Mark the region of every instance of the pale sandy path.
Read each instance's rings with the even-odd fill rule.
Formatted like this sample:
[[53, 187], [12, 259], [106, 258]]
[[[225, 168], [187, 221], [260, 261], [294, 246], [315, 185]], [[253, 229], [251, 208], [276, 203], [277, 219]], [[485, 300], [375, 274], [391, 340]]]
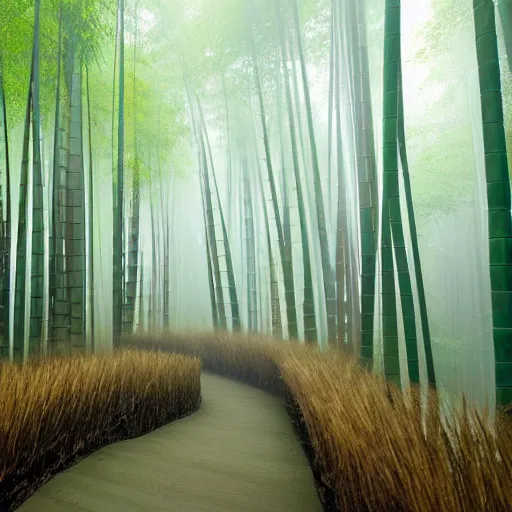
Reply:
[[318, 512], [322, 510], [315, 491], [312, 473], [281, 400], [252, 387], [204, 372], [202, 378], [203, 403], [197, 412], [143, 437], [114, 444], [96, 452], [75, 466], [53, 478], [19, 508], [19, 512], [150, 512], [154, 511], [211, 512], [258, 512], [263, 511]]

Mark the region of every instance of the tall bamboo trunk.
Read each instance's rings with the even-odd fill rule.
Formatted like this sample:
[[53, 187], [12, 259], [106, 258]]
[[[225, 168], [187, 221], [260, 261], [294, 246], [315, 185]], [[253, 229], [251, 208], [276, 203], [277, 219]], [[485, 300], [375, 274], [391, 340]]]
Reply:
[[30, 308], [29, 354], [42, 355], [46, 347], [42, 343], [43, 302], [44, 296], [44, 223], [42, 175], [40, 117], [40, 90], [39, 83], [40, 69], [39, 60], [40, 38], [40, 0], [36, 0], [35, 7], [33, 72], [32, 93], [32, 106], [33, 110], [32, 127], [32, 142], [33, 146], [32, 153], [33, 158], [32, 173], [32, 238], [31, 261], [31, 285]]
[[124, 210], [123, 206], [124, 192], [124, 141], [125, 137], [124, 114], [124, 9], [124, 0], [119, 0], [118, 6], [119, 26], [119, 100], [118, 127], [117, 140], [118, 144], [117, 159], [117, 168], [114, 173], [114, 209], [113, 244], [113, 336], [114, 344], [118, 345], [120, 338], [122, 326], [123, 306], [123, 284], [124, 280], [123, 263], [123, 230]]
[[[5, 189], [4, 184], [4, 178], [8, 173], [9, 164], [8, 161], [8, 145], [6, 124], [7, 125], [5, 113], [6, 105], [3, 89], [2, 62], [0, 58], [0, 272], [1, 280], [0, 285], [2, 288], [0, 291], [0, 309], [5, 307], [3, 300], [3, 275], [6, 270], [5, 266], [6, 236], [6, 218], [4, 194]], [[4, 320], [4, 315], [0, 313], [0, 360], [8, 356], [9, 349], [8, 336], [5, 331]]]
[[59, 46], [57, 58], [57, 78], [55, 120], [52, 195], [51, 235], [50, 246], [50, 281], [49, 285], [50, 299], [50, 353], [66, 353], [69, 347], [69, 329], [71, 312], [67, 273], [66, 269], [64, 245], [67, 216], [67, 174], [70, 146], [70, 123], [71, 119], [69, 90], [62, 78], [64, 68], [69, 67], [69, 64], [63, 62], [63, 25], [67, 18], [61, 7], [59, 25]]
[[86, 262], [85, 239], [85, 202], [82, 105], [82, 63], [76, 52], [72, 60], [72, 72], [69, 82], [70, 110], [71, 116], [68, 165], [67, 174], [67, 219], [65, 241], [67, 279], [71, 310], [70, 325], [70, 341], [72, 350], [85, 351], [85, 315], [86, 281], [85, 276]]
[[256, 265], [255, 237], [253, 207], [252, 190], [248, 166], [247, 156], [244, 151], [242, 158], [242, 174], [244, 194], [245, 233], [247, 266], [246, 270], [247, 286], [247, 304], [248, 330], [251, 332], [257, 332], [257, 315], [258, 311], [257, 304]]
[[[42, 354], [41, 333], [42, 333], [44, 280], [44, 241], [43, 198], [41, 164], [40, 133], [39, 78], [40, 0], [36, 0], [35, 7], [34, 34], [31, 73], [25, 122], [20, 190], [18, 233], [15, 309], [15, 334], [13, 342], [14, 359], [18, 361], [25, 360], [32, 355], [37, 356]], [[25, 330], [25, 323], [26, 311], [25, 305], [27, 260], [27, 228], [29, 213], [28, 209], [29, 203], [29, 179], [28, 172], [29, 166], [30, 128], [32, 128], [32, 167], [31, 171], [32, 191], [32, 243], [30, 275], [31, 289], [30, 296], [28, 341]]]
[[313, 121], [312, 108], [306, 65], [303, 47], [298, 5], [297, 0], [291, 0], [301, 70], [303, 88], [306, 110], [311, 153], [315, 199], [320, 245], [323, 279], [323, 284], [326, 304], [328, 339], [334, 341], [336, 340], [336, 303], [334, 274], [330, 260], [329, 240], [327, 230], [323, 194], [322, 190], [318, 157]]
[[[151, 296], [150, 300], [151, 308], [151, 329], [156, 330], [158, 323], [158, 283], [157, 285], [158, 274], [159, 258], [157, 244], [157, 234], [158, 230], [157, 223], [157, 217], [155, 211], [154, 201], [150, 201], [151, 229], [152, 266], [151, 281]], [[152, 182], [150, 188], [153, 194]]]
[[332, 164], [333, 142], [333, 115], [334, 99], [335, 53], [335, 40], [334, 36], [335, 30], [335, 19], [336, 13], [335, 9], [337, 0], [331, 0], [330, 31], [330, 45], [329, 68], [329, 89], [328, 93], [329, 97], [328, 102], [328, 146], [327, 163], [328, 167], [327, 182], [328, 186], [327, 203], [328, 214], [327, 219], [331, 219], [332, 224], [332, 194], [330, 191], [333, 181], [332, 180]]
[[89, 187], [88, 207], [89, 227], [88, 263], [89, 275], [89, 304], [90, 312], [89, 316], [90, 328], [90, 332], [88, 336], [87, 347], [89, 352], [93, 352], [95, 348], [94, 342], [95, 340], [95, 314], [94, 310], [95, 302], [95, 285], [94, 281], [95, 277], [94, 268], [94, 185], [92, 137], [92, 129], [90, 92], [90, 88], [88, 68], [86, 68], [87, 107], [88, 132], [89, 152], [89, 173], [88, 177]]
[[336, 20], [334, 24], [334, 53], [333, 57], [334, 65], [334, 103], [335, 107], [336, 157], [337, 179], [338, 183], [337, 204], [336, 247], [336, 283], [337, 315], [337, 331], [338, 343], [340, 347], [344, 347], [346, 342], [346, 318], [347, 314], [346, 307], [346, 297], [347, 289], [346, 282], [347, 278], [346, 265], [346, 219], [347, 215], [346, 208], [346, 190], [343, 161], [343, 153], [341, 119], [341, 74], [340, 70], [341, 54], [341, 26], [339, 22], [339, 2], [334, 9], [334, 13]]
[[[384, 77], [384, 94], [383, 147], [384, 156], [383, 229], [383, 283], [384, 341], [385, 359], [389, 363], [386, 373], [393, 381], [400, 380], [398, 344], [397, 314], [396, 307], [392, 310], [385, 304], [384, 287], [391, 289], [390, 283], [384, 281], [394, 279], [394, 272], [388, 270], [393, 268], [393, 254], [396, 262], [403, 320], [409, 377], [412, 382], [419, 382], [419, 364], [416, 331], [416, 321], [411, 282], [407, 258], [400, 206], [398, 152], [398, 101], [401, 59], [401, 9], [400, 0], [387, 0], [385, 20]], [[384, 264], [389, 265], [384, 279]], [[396, 299], [389, 304], [396, 303]]]
[[[394, 265], [391, 228], [390, 221], [390, 193], [397, 193], [398, 189], [396, 184], [398, 177], [394, 178], [393, 174], [398, 175], [398, 157], [396, 149], [396, 126], [393, 122], [393, 103], [396, 96], [396, 78], [397, 68], [396, 57], [393, 53], [392, 45], [396, 44], [397, 34], [396, 24], [400, 25], [400, 0], [387, 0], [385, 15], [384, 66], [384, 94], [383, 143], [384, 159], [382, 219], [381, 226], [381, 279], [383, 338], [384, 371], [386, 378], [401, 385], [398, 333], [398, 325], [396, 303]], [[395, 189], [390, 191], [390, 185], [394, 185]]]
[[416, 278], [421, 324], [425, 354], [428, 381], [431, 386], [436, 387], [436, 380], [432, 350], [427, 308], [423, 278], [415, 217], [407, 156], [405, 132], [404, 119], [403, 91], [402, 82], [401, 65], [399, 67], [398, 94], [398, 134], [399, 152], [403, 176], [409, 224], [413, 258]]
[[[289, 54], [289, 59], [292, 66], [292, 72], [288, 74], [291, 76], [291, 84], [293, 92], [292, 94], [296, 116], [296, 130], [298, 134], [299, 142], [299, 146], [301, 154], [301, 159], [304, 169], [308, 169], [308, 163], [306, 155], [306, 147], [304, 139], [303, 120], [301, 109], [300, 101], [299, 84], [295, 52], [294, 47], [294, 40], [291, 34], [287, 30], [287, 36], [286, 41]], [[309, 181], [307, 181], [306, 186], [309, 193]]]
[[[169, 324], [169, 270], [169, 214], [168, 201], [164, 201], [164, 183], [162, 178], [161, 159], [159, 153], [158, 158], [159, 188], [160, 192], [161, 217], [162, 227], [161, 234], [162, 250], [163, 276], [162, 291], [163, 317], [162, 321], [164, 330], [169, 330]], [[160, 143], [160, 139], [158, 136], [158, 147]]]
[[357, 167], [358, 171], [359, 206], [361, 247], [361, 357], [364, 364], [371, 369], [373, 362], [373, 344], [375, 301], [376, 271], [378, 238], [378, 193], [371, 93], [370, 84], [365, 9], [365, 0], [361, 0], [355, 3], [355, 24], [358, 28], [356, 43], [359, 56], [359, 66], [355, 89], [356, 94], [358, 149]]
[[135, 329], [135, 313], [137, 289], [138, 262], [139, 256], [140, 209], [140, 177], [138, 143], [137, 120], [137, 91], [136, 87], [137, 67], [138, 20], [136, 14], [135, 19], [134, 54], [133, 75], [133, 108], [134, 112], [133, 116], [134, 130], [134, 166], [132, 172], [132, 184], [131, 215], [129, 223], [128, 244], [127, 273], [126, 280], [123, 322], [123, 328], [125, 333], [133, 333]]
[[163, 325], [165, 330], [169, 330], [171, 317], [170, 316], [170, 267], [169, 269], [170, 262], [169, 258], [170, 248], [170, 232], [169, 221], [168, 218], [165, 225], [164, 240], [164, 253], [163, 257], [164, 269], [164, 287], [163, 294], [164, 292], [163, 303], [164, 312]]
[[131, 215], [129, 221], [127, 265], [127, 272], [125, 290], [125, 300], [123, 304], [123, 331], [127, 333], [134, 333], [135, 319], [135, 309], [137, 282], [139, 242], [139, 231], [140, 191], [140, 182], [137, 169], [135, 169], [132, 182]]
[[270, 284], [271, 316], [272, 335], [279, 338], [282, 338], [282, 325], [279, 292], [277, 276], [274, 253], [270, 230], [267, 202], [265, 198], [262, 173], [258, 161], [256, 166], [257, 170], [258, 180], [264, 218], [266, 242], [267, 242], [269, 262]]
[[258, 155], [258, 148], [256, 138], [256, 133], [253, 121], [252, 108], [251, 111], [251, 127], [252, 131], [254, 167], [256, 171], [258, 182], [258, 188], [261, 200], [264, 219], [265, 234], [268, 251], [269, 264], [270, 290], [270, 299], [271, 325], [272, 335], [278, 338], [282, 338], [283, 334], [282, 326], [281, 309], [279, 293], [279, 285], [273, 244], [271, 235], [270, 222], [268, 211], [268, 202], [265, 195], [263, 176], [261, 165]]
[[286, 46], [286, 42], [280, 9], [276, 3], [276, 8], [281, 39], [281, 55], [284, 73], [284, 82], [289, 124], [290, 142], [291, 140], [293, 165], [297, 194], [300, 228], [301, 232], [304, 275], [304, 302], [303, 306], [304, 326], [304, 337], [307, 342], [314, 342], [317, 338], [316, 321], [314, 304], [314, 300], [309, 247], [309, 236], [307, 228], [305, 206], [300, 174], [295, 123], [293, 112], [293, 104], [288, 67], [288, 58]]
[[282, 266], [285, 291], [286, 315], [288, 330], [288, 337], [292, 339], [298, 339], [297, 314], [295, 300], [295, 294], [293, 272], [293, 261], [287, 254], [278, 203], [276, 184], [274, 177], [270, 147], [270, 142], [268, 132], [263, 95], [259, 73], [256, 51], [253, 37], [251, 32], [251, 46], [254, 74], [258, 96], [259, 103], [266, 163], [277, 232], [278, 238], [280, 257]]
[[493, 318], [493, 333], [495, 360], [496, 400], [498, 406], [503, 406], [512, 402], [512, 237], [511, 200], [508, 161], [507, 157], [499, 60], [496, 32], [494, 4], [492, 0], [473, 0], [477, 55], [479, 70], [487, 192], [487, 200], [489, 227], [489, 249]]
[[[3, 71], [2, 62], [0, 58], [0, 175], [5, 186], [0, 195], [2, 202], [1, 235], [2, 236], [0, 262], [2, 274], [1, 275], [1, 285], [0, 304], [2, 309], [0, 313], [1, 332], [0, 333], [0, 359], [9, 357], [10, 335], [10, 294], [11, 240], [11, 194], [10, 173], [7, 110], [3, 81]], [[5, 202], [2, 200], [5, 193]]]
[[[361, 148], [361, 139], [359, 131], [359, 106], [362, 100], [358, 81], [361, 75], [359, 52], [357, 16], [355, 12], [356, 6], [354, 2], [344, 2], [343, 17], [340, 11], [340, 27], [346, 26], [344, 42], [345, 52], [344, 59], [347, 63], [348, 93], [350, 100], [349, 119], [352, 133], [349, 132], [351, 143], [355, 150], [352, 160], [353, 165], [348, 168], [351, 174], [351, 182], [358, 183], [359, 179], [359, 154], [366, 148]], [[354, 234], [347, 238], [347, 329], [351, 350], [356, 354], [360, 353], [361, 333], [360, 247], [360, 234], [357, 217], [359, 205], [358, 198], [358, 188], [346, 193], [347, 211], [346, 219], [347, 233]]]
[[222, 284], [220, 277], [220, 271], [214, 224], [210, 189], [205, 174], [205, 169], [207, 173], [207, 162], [202, 131], [196, 118], [195, 111], [190, 88], [184, 63], [180, 58], [181, 67], [190, 114], [190, 119], [193, 133], [197, 148], [197, 156], [203, 216], [205, 235], [205, 248], [208, 272], [208, 277], [210, 297], [210, 302], [212, 314], [212, 322], [214, 330], [226, 330], [226, 323]]
[[222, 77], [222, 83], [226, 121], [226, 129], [227, 145], [226, 150], [227, 172], [228, 198], [227, 207], [227, 222], [228, 232], [232, 233], [233, 211], [233, 204], [234, 202], [232, 186], [233, 182], [232, 169], [231, 131], [230, 130], [230, 117], [226, 84], [225, 75], [223, 72]]
[[[280, 163], [281, 185], [282, 211], [282, 229], [284, 245], [284, 252], [286, 264], [293, 270], [293, 249], [291, 230], [291, 212], [289, 190], [290, 180], [286, 170], [285, 147], [285, 129], [282, 117], [283, 113], [282, 98], [282, 87], [280, 74], [281, 66], [279, 66], [279, 76], [276, 85], [277, 107], [277, 124], [279, 135], [279, 149]], [[292, 273], [290, 287], [293, 293], [295, 301], [295, 284], [294, 273]]]
[[140, 254], [140, 274], [139, 295], [138, 318], [137, 328], [137, 332], [143, 332], [147, 331], [144, 314], [145, 310], [145, 306], [146, 302], [144, 292], [145, 294], [144, 258], [144, 253], [141, 249]]
[[20, 181], [19, 206], [16, 262], [15, 285], [14, 312], [14, 325], [12, 355], [12, 359], [16, 362], [21, 362], [27, 357], [25, 338], [26, 293], [27, 251], [28, 198], [28, 178], [30, 135], [30, 125], [32, 94], [32, 85], [33, 69], [31, 75], [25, 120]]
[[204, 185], [204, 181], [200, 175], [200, 186], [202, 203], [202, 207], [204, 227], [204, 235], [206, 256], [208, 273], [208, 279], [212, 317], [212, 324], [215, 331], [219, 329], [219, 317], [216, 294], [212, 261], [213, 255], [211, 254], [209, 236], [209, 229], [207, 211], [207, 203]]
[[178, 291], [177, 280], [177, 269], [173, 272], [171, 272], [171, 262], [172, 260], [176, 261], [177, 248], [175, 245], [175, 227], [176, 205], [176, 179], [174, 176], [171, 182], [172, 199], [171, 197], [171, 211], [167, 234], [168, 242], [167, 244], [168, 248], [168, 257], [167, 261], [168, 277], [169, 311], [169, 328], [171, 328], [172, 322], [176, 320], [176, 316], [173, 304], [174, 296], [176, 294], [176, 299], [174, 303], [177, 303], [177, 296]]
[[207, 224], [208, 240], [208, 244], [210, 249], [215, 281], [215, 294], [216, 298], [217, 314], [219, 329], [225, 331], [227, 327], [222, 279], [220, 268], [219, 258], [213, 210], [208, 164], [204, 140], [203, 131], [200, 127], [197, 128], [201, 153], [201, 160], [202, 168], [201, 175], [203, 182], [204, 196], [205, 200]]
[[212, 153], [207, 130], [201, 106], [198, 102], [199, 108], [200, 118], [207, 146], [211, 172], [214, 184], [216, 197], [219, 210], [222, 232], [228, 284], [232, 319], [232, 327], [233, 331], [239, 331], [241, 327], [237, 291], [231, 254], [231, 250], [222, 206], [214, 167]]

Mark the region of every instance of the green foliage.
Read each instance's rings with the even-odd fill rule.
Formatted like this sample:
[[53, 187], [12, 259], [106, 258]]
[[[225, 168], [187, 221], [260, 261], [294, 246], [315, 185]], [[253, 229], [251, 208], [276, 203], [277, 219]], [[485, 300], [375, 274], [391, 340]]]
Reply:
[[[468, 50], [467, 42], [474, 36], [471, 1], [449, 0], [432, 0], [432, 17], [425, 25], [421, 35], [424, 41], [421, 49], [417, 55], [419, 59], [430, 63], [437, 70], [428, 75], [429, 88], [437, 86], [443, 88], [445, 93], [436, 101], [448, 114], [455, 111], [455, 107], [464, 108], [459, 102], [466, 96], [459, 93], [467, 88], [467, 75], [464, 73], [454, 74], [454, 62], [464, 62], [467, 70], [475, 67], [475, 52]], [[462, 132], [466, 131], [465, 137], [470, 136], [472, 128], [469, 123], [463, 124], [460, 119], [451, 119], [452, 124], [443, 131], [454, 144], [445, 144], [446, 136], [438, 137], [448, 153], [439, 151], [437, 146], [433, 145], [428, 148], [424, 144], [424, 151], [429, 152], [430, 156], [424, 155], [424, 159], [442, 159], [449, 163], [450, 170], [448, 176], [437, 175], [444, 182], [460, 169], [459, 176], [464, 174], [462, 163], [467, 160], [467, 156], [461, 155], [457, 148], [464, 147], [457, 144], [464, 136]], [[501, 64], [503, 95], [508, 153], [510, 159], [512, 155], [512, 83], [505, 53], [501, 54]], [[441, 205], [441, 210], [446, 210], [449, 204]], [[438, 153], [433, 156], [433, 149]], [[439, 133], [439, 123], [436, 129]], [[456, 202], [458, 197], [453, 196]]]
[[[115, 6], [115, 0], [47, 0], [41, 3], [41, 36], [40, 47], [41, 69], [41, 110], [43, 126], [50, 127], [53, 122], [57, 62], [59, 14], [61, 9], [66, 16], [68, 30], [65, 36], [65, 47], [73, 40], [78, 45], [84, 64], [100, 58], [102, 43], [112, 35], [112, 16]], [[5, 84], [9, 121], [12, 126], [23, 121], [26, 106], [27, 86], [29, 80], [33, 35], [33, 26], [34, 10], [33, 1], [25, 0], [4, 0], [0, 12], [0, 52], [4, 65]]]

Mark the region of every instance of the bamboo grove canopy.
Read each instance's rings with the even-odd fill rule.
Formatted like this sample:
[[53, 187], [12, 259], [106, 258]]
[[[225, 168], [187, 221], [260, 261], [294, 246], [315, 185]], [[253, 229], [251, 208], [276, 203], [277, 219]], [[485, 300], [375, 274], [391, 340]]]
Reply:
[[512, 229], [509, 173], [512, 144], [512, 0], [16, 0], [3, 0], [0, 12], [0, 173], [1, 357], [19, 361], [47, 353], [89, 352], [113, 348], [123, 334], [140, 330], [211, 329], [258, 332], [347, 351], [359, 356], [363, 365], [405, 388], [411, 383], [435, 387], [455, 405], [463, 394], [474, 403], [492, 408], [512, 402]]

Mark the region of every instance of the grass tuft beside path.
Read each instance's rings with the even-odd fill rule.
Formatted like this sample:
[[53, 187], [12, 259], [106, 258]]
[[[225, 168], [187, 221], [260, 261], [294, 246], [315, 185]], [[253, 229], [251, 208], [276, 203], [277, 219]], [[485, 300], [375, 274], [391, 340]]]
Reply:
[[21, 366], [0, 363], [0, 510], [6, 511], [14, 509], [46, 481], [58, 472], [75, 463], [86, 455], [110, 443], [143, 435], [169, 422], [194, 412], [200, 406], [200, 361], [180, 355], [132, 350], [122, 350], [112, 355], [99, 355], [84, 357], [55, 358], [37, 361]]
[[498, 414], [495, 433], [487, 428], [485, 419], [467, 407], [448, 422], [442, 420], [437, 396], [433, 392], [426, 407], [421, 406], [417, 390], [404, 395], [394, 386], [360, 368], [356, 361], [333, 350], [322, 353], [314, 348], [270, 339], [222, 334], [166, 334], [132, 338], [125, 340], [126, 345], [176, 352], [199, 357], [205, 368], [222, 375], [243, 381], [281, 395], [287, 400], [288, 409], [302, 438], [304, 448], [310, 459], [321, 499], [326, 510], [418, 512], [512, 511], [512, 427], [505, 415]]

